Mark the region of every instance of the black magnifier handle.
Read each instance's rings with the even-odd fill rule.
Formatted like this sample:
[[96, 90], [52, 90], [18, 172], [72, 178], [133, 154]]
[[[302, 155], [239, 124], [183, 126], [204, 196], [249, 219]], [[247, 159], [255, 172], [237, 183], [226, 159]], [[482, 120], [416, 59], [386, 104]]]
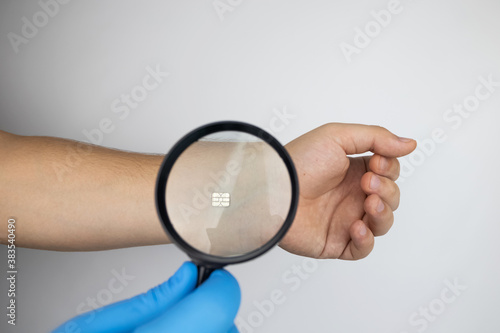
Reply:
[[198, 276], [197, 283], [196, 287], [200, 286], [205, 280], [207, 280], [210, 275], [215, 269], [211, 268], [198, 264], [197, 263], [198, 272]]

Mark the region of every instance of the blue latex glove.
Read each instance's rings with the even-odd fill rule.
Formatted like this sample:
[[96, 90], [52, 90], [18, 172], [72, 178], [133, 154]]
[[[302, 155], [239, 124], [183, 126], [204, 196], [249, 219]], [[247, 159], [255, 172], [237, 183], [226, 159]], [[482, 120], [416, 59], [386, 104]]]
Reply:
[[180, 268], [168, 281], [142, 294], [127, 300], [121, 301], [76, 317], [57, 328], [53, 333], [75, 333], [100, 332], [113, 333], [124, 332], [147, 333], [152, 332], [213, 333], [238, 332], [233, 322], [239, 307], [241, 298], [239, 285], [235, 278], [225, 270], [215, 270], [201, 286], [195, 289], [197, 277], [197, 268], [192, 262], [186, 262]]

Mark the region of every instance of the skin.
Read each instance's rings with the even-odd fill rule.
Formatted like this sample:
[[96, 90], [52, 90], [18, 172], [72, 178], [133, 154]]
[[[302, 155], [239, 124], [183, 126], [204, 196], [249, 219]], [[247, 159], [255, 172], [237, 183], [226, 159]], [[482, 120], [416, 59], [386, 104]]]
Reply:
[[[229, 142], [199, 141], [194, 143], [177, 158], [169, 176], [166, 188], [166, 206], [169, 217], [178, 234], [189, 244], [203, 252], [219, 256], [229, 256], [245, 254], [262, 246], [274, 236], [282, 225], [289, 209], [291, 194], [288, 172], [282, 160], [270, 146], [263, 142]], [[230, 205], [226, 207], [213, 207], [211, 203], [212, 193], [230, 193]]]
[[[7, 244], [7, 219], [16, 217], [16, 246], [62, 251], [88, 251], [169, 243], [156, 214], [154, 199], [155, 181], [163, 156], [124, 152], [57, 138], [19, 136], [0, 131], [0, 152], [3, 157], [0, 163], [0, 242]], [[375, 236], [383, 235], [391, 228], [394, 219], [393, 212], [399, 205], [399, 189], [394, 182], [399, 174], [399, 164], [396, 158], [410, 153], [417, 146], [414, 140], [399, 138], [382, 127], [361, 125], [332, 123], [320, 127], [296, 139], [285, 146], [293, 160], [299, 176], [300, 194], [299, 205], [294, 223], [280, 245], [291, 253], [316, 258], [333, 258], [356, 260], [367, 256], [373, 248]], [[374, 156], [350, 158], [346, 155], [362, 153], [372, 151]], [[372, 180], [379, 187], [369, 187]]]
[[[399, 189], [395, 182], [399, 175], [399, 162], [396, 158], [411, 153], [416, 147], [416, 141], [398, 137], [382, 127], [351, 124], [334, 124], [326, 124], [306, 134], [285, 145], [295, 163], [299, 177], [300, 191], [299, 207], [293, 225], [280, 245], [287, 251], [308, 257], [353, 260], [364, 258], [372, 251], [374, 244], [374, 236], [381, 236], [388, 232], [394, 221], [393, 211], [398, 208], [400, 195]], [[375, 153], [369, 157], [348, 157], [347, 155], [364, 153], [368, 151]]]

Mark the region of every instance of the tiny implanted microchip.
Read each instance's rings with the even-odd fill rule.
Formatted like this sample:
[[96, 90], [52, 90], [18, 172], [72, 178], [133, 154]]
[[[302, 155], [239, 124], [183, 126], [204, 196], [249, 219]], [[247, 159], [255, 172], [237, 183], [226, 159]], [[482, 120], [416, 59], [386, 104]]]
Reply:
[[215, 207], [229, 207], [230, 203], [230, 194], [228, 193], [218, 193], [214, 192], [213, 194], [212, 192], [212, 206]]

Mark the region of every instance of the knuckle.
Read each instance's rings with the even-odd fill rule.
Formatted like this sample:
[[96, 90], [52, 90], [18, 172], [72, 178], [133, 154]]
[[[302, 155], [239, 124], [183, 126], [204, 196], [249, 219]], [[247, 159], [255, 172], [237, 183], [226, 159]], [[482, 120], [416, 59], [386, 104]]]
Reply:
[[391, 186], [389, 186], [389, 194], [390, 196], [395, 198], [395, 199], [399, 197], [399, 188], [397, 184], [391, 181]]
[[371, 125], [372, 128], [378, 131], [383, 132], [389, 132], [386, 128], [379, 125]]
[[400, 172], [400, 163], [398, 159], [395, 159], [394, 162], [394, 168], [393, 166], [394, 172], [394, 177], [395, 179], [399, 178]]

